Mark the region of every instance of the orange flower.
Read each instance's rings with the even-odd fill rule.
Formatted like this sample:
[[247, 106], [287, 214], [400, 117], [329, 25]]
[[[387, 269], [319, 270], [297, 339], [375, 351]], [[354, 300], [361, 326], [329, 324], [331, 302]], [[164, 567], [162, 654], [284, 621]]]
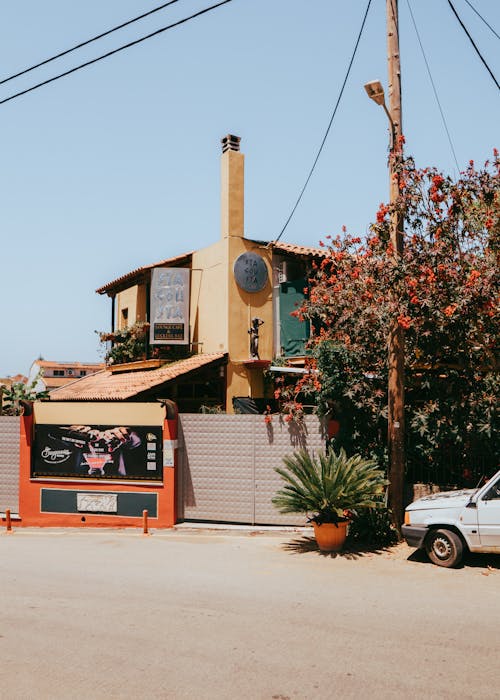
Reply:
[[471, 287], [475, 282], [475, 281], [481, 277], [481, 273], [477, 270], [473, 270], [470, 274], [466, 282], [466, 287]]
[[451, 304], [444, 309], [444, 313], [447, 317], [451, 317], [454, 313], [457, 307], [457, 304]]
[[401, 314], [397, 319], [398, 323], [399, 326], [406, 330], [410, 328], [412, 324], [412, 321], [410, 317], [406, 315]]

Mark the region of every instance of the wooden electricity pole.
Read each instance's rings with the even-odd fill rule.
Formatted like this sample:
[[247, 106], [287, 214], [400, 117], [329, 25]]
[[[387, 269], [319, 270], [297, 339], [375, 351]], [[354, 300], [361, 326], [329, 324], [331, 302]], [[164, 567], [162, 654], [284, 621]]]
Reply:
[[[389, 485], [389, 505], [392, 509], [394, 521], [399, 528], [403, 518], [403, 499], [405, 464], [405, 419], [404, 415], [405, 395], [405, 349], [404, 332], [395, 318], [392, 323], [388, 339], [388, 427]], [[402, 159], [402, 138], [401, 77], [399, 47], [398, 0], [386, 0], [387, 26], [388, 76], [389, 113], [392, 124], [392, 133], [389, 164], [390, 188], [390, 201], [391, 205], [397, 201], [399, 193], [398, 167]], [[403, 253], [403, 227], [404, 217], [402, 212], [392, 213], [391, 226], [391, 239], [396, 265]], [[398, 294], [396, 284], [392, 294]]]

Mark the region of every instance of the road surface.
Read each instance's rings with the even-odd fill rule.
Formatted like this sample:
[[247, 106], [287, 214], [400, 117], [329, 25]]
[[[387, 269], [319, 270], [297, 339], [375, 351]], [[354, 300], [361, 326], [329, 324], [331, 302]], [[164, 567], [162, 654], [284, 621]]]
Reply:
[[469, 558], [461, 570], [447, 570], [431, 565], [403, 544], [387, 551], [322, 555], [304, 533], [255, 533], [180, 529], [144, 535], [139, 531], [18, 529], [11, 535], [0, 533], [0, 700], [119, 699], [268, 700], [388, 698], [495, 699], [500, 696], [500, 556]]

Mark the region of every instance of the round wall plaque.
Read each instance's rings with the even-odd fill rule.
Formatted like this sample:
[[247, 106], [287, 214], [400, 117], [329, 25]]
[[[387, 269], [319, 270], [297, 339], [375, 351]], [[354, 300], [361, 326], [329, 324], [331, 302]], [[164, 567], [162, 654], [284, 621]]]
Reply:
[[245, 291], [251, 293], [261, 291], [266, 285], [268, 278], [268, 273], [266, 265], [263, 258], [259, 255], [251, 252], [247, 252], [240, 255], [236, 260], [234, 264], [234, 273], [235, 279], [239, 287]]

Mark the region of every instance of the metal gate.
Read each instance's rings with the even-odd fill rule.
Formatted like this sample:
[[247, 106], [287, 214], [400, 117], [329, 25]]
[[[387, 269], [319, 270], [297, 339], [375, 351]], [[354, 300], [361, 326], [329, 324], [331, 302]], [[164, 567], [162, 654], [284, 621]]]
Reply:
[[20, 445], [20, 417], [0, 416], [0, 512], [4, 514], [6, 509], [10, 509], [13, 514], [19, 514], [19, 467]]
[[282, 457], [300, 448], [313, 452], [324, 448], [326, 438], [323, 426], [316, 416], [306, 416], [302, 426], [285, 422], [278, 416], [273, 416], [271, 423], [266, 424], [262, 415], [179, 414], [179, 466], [177, 478], [178, 505], [178, 519], [185, 520], [227, 522], [255, 524], [304, 525], [305, 516], [281, 515], [270, 502], [282, 483], [274, 468], [282, 465]]

